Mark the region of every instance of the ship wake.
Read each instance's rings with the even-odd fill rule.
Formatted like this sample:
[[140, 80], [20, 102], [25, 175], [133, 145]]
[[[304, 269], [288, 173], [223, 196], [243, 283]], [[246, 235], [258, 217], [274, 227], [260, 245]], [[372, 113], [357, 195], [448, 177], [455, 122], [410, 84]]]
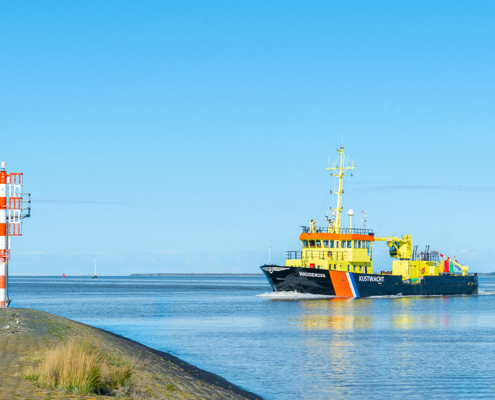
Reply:
[[495, 290], [491, 290], [485, 291], [479, 290], [478, 293], [478, 295], [495, 295]]
[[336, 296], [327, 295], [323, 295], [304, 293], [300, 293], [296, 291], [283, 291], [281, 292], [272, 292], [260, 294], [256, 295], [256, 297], [260, 297], [265, 298], [276, 300], [307, 300], [324, 299], [333, 298]]

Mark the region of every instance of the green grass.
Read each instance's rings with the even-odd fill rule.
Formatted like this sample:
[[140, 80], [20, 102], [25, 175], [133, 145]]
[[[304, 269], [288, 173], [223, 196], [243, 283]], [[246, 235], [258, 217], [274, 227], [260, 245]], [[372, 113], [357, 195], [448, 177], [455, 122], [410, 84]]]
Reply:
[[94, 343], [84, 340], [73, 338], [56, 346], [39, 356], [31, 357], [31, 366], [24, 372], [24, 378], [35, 381], [42, 387], [62, 389], [67, 392], [83, 395], [92, 394], [107, 394], [116, 389], [129, 383], [133, 374], [132, 363], [119, 353], [113, 352]]

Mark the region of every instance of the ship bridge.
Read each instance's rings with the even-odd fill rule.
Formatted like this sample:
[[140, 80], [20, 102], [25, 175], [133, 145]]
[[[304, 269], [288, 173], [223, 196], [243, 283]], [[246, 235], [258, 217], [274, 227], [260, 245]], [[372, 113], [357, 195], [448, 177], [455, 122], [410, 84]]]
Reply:
[[302, 251], [287, 251], [286, 266], [299, 266], [309, 268], [337, 270], [353, 272], [371, 273], [372, 263], [372, 253], [371, 249], [372, 243], [376, 240], [372, 229], [328, 227], [318, 227], [313, 224], [309, 226], [302, 226], [302, 232], [299, 239], [302, 243]]

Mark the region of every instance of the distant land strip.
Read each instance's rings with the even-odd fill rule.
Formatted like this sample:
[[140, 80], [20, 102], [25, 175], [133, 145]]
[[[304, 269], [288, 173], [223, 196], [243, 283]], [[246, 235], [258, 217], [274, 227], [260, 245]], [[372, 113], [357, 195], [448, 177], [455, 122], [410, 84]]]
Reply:
[[149, 273], [145, 274], [132, 274], [129, 276], [214, 276], [218, 277], [225, 276], [229, 277], [260, 276], [264, 275], [261, 273]]

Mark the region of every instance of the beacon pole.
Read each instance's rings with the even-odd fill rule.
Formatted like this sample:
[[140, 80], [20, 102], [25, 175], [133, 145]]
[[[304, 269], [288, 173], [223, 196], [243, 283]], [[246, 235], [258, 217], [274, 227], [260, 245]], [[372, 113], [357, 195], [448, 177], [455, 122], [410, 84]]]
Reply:
[[8, 240], [7, 231], [8, 227], [7, 220], [7, 174], [5, 170], [5, 162], [2, 161], [0, 171], [0, 307], [8, 307], [7, 286], [7, 270], [8, 248]]
[[3, 160], [0, 165], [0, 308], [8, 307], [10, 300], [8, 293], [8, 263], [10, 259], [10, 237], [22, 235], [21, 227], [23, 218], [30, 217], [30, 194], [21, 192], [22, 184], [22, 173], [13, 173], [7, 174], [6, 169], [6, 164]]

